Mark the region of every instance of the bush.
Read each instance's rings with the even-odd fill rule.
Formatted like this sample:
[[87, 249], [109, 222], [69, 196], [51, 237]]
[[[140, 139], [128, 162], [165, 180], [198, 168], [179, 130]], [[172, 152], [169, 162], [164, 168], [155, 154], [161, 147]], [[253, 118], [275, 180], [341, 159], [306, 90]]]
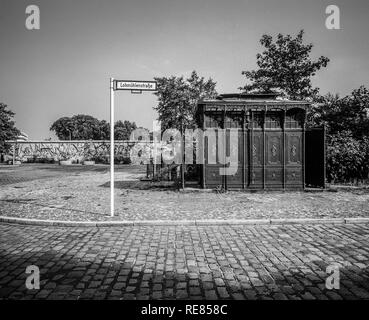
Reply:
[[121, 155], [117, 155], [119, 156], [115, 156], [114, 161], [115, 164], [130, 164], [131, 162], [130, 158], [128, 157], [123, 156]]
[[328, 182], [350, 182], [350, 183], [362, 181], [368, 179], [369, 165], [369, 138], [355, 139], [350, 131], [343, 131], [336, 134], [328, 135], [327, 140], [328, 143], [327, 148], [327, 176]]

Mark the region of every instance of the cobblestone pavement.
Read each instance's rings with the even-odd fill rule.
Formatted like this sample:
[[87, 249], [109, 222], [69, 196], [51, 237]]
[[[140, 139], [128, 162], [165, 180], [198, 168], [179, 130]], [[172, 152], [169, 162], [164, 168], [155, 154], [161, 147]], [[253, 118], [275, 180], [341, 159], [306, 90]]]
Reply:
[[[369, 224], [335, 225], [235, 226], [214, 226], [210, 227], [174, 226], [91, 228], [71, 228], [27, 226], [0, 224], [0, 298], [5, 299], [288, 299], [369, 299]], [[25, 288], [26, 268], [29, 264], [39, 266], [41, 279], [40, 290], [29, 290]], [[327, 265], [335, 265], [340, 267], [340, 289], [329, 290], [325, 288]]]
[[[118, 167], [116, 175], [115, 203], [116, 209], [116, 216], [113, 220], [184, 220], [207, 219], [253, 219], [284, 218], [336, 218], [369, 217], [369, 189], [353, 190], [344, 190], [336, 192], [260, 192], [256, 193], [234, 192], [223, 193], [209, 192], [179, 192], [169, 188], [164, 188], [162, 184], [154, 184], [139, 181], [140, 177], [144, 176], [144, 168]], [[0, 215], [36, 219], [68, 220], [77, 221], [93, 221], [110, 220], [110, 202], [109, 173], [107, 167], [64, 167], [45, 165], [47, 166], [22, 166], [10, 172], [0, 168]], [[27, 181], [17, 182], [20, 178]]]

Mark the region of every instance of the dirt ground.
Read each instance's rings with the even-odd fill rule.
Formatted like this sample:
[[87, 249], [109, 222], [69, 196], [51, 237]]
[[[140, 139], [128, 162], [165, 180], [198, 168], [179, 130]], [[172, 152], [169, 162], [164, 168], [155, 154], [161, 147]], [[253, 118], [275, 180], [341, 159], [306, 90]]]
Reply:
[[116, 210], [114, 218], [110, 218], [110, 179], [108, 166], [70, 166], [66, 167], [55, 165], [22, 165], [18, 167], [0, 166], [0, 215], [5, 216], [39, 219], [47, 219], [81, 221], [124, 220], [134, 221], [151, 220], [251, 219], [277, 218], [334, 218], [369, 217], [369, 189], [362, 189], [349, 188], [312, 192], [259, 192], [255, 193], [237, 192], [218, 193], [214, 191], [178, 191], [160, 184], [140, 181], [140, 178], [145, 176], [145, 166], [117, 166], [115, 178], [115, 204]]

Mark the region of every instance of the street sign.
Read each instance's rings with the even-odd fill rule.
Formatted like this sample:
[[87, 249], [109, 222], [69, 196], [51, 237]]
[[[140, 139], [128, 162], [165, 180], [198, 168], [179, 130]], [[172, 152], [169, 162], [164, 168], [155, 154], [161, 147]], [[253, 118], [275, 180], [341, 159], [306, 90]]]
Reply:
[[[114, 187], [115, 183], [114, 178], [114, 159], [115, 155], [114, 153], [115, 149], [114, 144], [114, 102], [115, 90], [128, 90], [135, 94], [140, 94], [144, 91], [157, 91], [157, 81], [143, 81], [121, 80], [114, 80], [114, 78], [110, 78], [110, 199], [110, 205], [111, 217], [114, 217]], [[12, 153], [15, 154], [15, 152]]]
[[157, 83], [154, 81], [141, 81], [121, 80], [115, 80], [115, 90], [120, 90], [149, 91], [156, 91], [157, 89]]

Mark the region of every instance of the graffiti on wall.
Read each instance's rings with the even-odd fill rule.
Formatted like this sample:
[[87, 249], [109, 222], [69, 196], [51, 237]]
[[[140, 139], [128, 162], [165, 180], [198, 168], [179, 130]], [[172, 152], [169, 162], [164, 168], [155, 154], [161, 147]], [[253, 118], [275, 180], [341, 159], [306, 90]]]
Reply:
[[[59, 161], [64, 160], [81, 161], [90, 160], [98, 162], [109, 162], [110, 152], [110, 141], [25, 141], [23, 142], [12, 142], [9, 157], [13, 158], [13, 153], [15, 150], [15, 159], [22, 162], [39, 161]], [[152, 148], [152, 143], [147, 141], [121, 141], [119, 140], [115, 142], [115, 157], [122, 159], [130, 159], [133, 163], [141, 162], [141, 154], [151, 154]], [[145, 153], [141, 151], [145, 149]]]

